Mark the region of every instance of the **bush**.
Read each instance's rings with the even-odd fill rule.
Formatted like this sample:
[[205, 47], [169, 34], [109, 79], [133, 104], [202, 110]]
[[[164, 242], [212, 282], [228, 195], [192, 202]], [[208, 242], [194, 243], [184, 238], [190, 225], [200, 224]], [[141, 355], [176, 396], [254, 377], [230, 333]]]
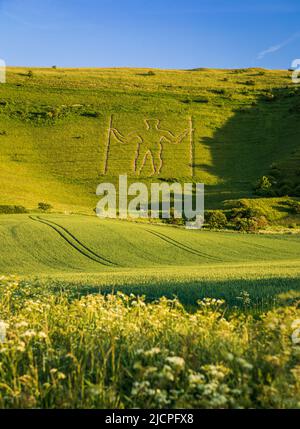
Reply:
[[264, 100], [268, 102], [272, 102], [276, 100], [276, 96], [274, 94], [270, 93], [266, 93], [264, 97]]
[[264, 212], [261, 209], [257, 208], [249, 207], [240, 202], [241, 206], [236, 208], [231, 209], [230, 218], [232, 220], [236, 220], [234, 219], [241, 218], [250, 219], [254, 217], [257, 217], [264, 216]]
[[290, 208], [291, 213], [294, 214], [300, 214], [300, 202], [296, 201], [290, 201], [289, 200], [288, 205]]
[[180, 101], [185, 104], [189, 104], [193, 101], [189, 98], [187, 98]]
[[94, 118], [98, 118], [100, 117], [100, 113], [96, 111], [88, 111], [81, 113], [81, 116]]
[[212, 89], [211, 92], [218, 95], [225, 95], [226, 93], [226, 89], [224, 88], [218, 88], [216, 89]]
[[180, 218], [175, 217], [175, 214], [174, 207], [171, 207], [170, 212], [170, 218], [164, 219], [162, 219], [163, 222], [168, 224], [180, 226], [184, 226], [185, 225], [185, 221], [182, 217]]
[[258, 195], [268, 195], [271, 190], [272, 186], [272, 183], [269, 177], [267, 176], [261, 176], [263, 177], [259, 178], [254, 188], [255, 193]]
[[273, 180], [280, 179], [282, 176], [282, 171], [276, 166], [272, 166], [271, 171], [270, 169], [270, 173], [271, 175]]
[[239, 231], [250, 232], [255, 232], [265, 228], [268, 226], [268, 221], [262, 210], [255, 208], [244, 206], [241, 201], [241, 207], [233, 208], [231, 212], [230, 218], [235, 227], [235, 229]]
[[297, 229], [298, 226], [297, 223], [294, 222], [294, 223], [288, 225], [288, 228], [291, 229]]
[[52, 206], [50, 204], [42, 202], [41, 202], [39, 203], [38, 204], [38, 209], [44, 211], [48, 211], [52, 209]]
[[21, 206], [11, 205], [13, 206], [7, 205], [0, 205], [0, 214], [21, 214], [28, 213], [27, 209], [25, 207]]
[[28, 77], [31, 78], [33, 77], [33, 74], [32, 70], [29, 70], [27, 74]]
[[147, 75], [150, 76], [155, 76], [155, 72], [151, 70], [149, 71], [148, 71]]
[[281, 196], [292, 196], [293, 194], [293, 188], [290, 186], [286, 184], [286, 185], [281, 186], [278, 191], [278, 195]]
[[199, 96], [195, 98], [192, 101], [195, 103], [209, 103], [209, 101], [210, 101], [208, 97], [203, 96]]
[[297, 185], [294, 191], [294, 196], [299, 197], [300, 197], [300, 185]]
[[62, 109], [60, 107], [56, 107], [47, 112], [43, 112], [40, 116], [46, 118], [48, 117], [54, 119], [60, 118], [63, 114], [64, 113]]
[[214, 210], [216, 211], [207, 212], [205, 216], [206, 218], [207, 223], [210, 229], [220, 229], [226, 227], [227, 223], [227, 218], [225, 214], [220, 210]]
[[264, 229], [268, 226], [268, 222], [265, 216], [258, 216], [260, 217], [242, 218], [236, 218], [234, 222], [236, 229], [236, 230], [246, 232], [256, 232], [260, 230]]

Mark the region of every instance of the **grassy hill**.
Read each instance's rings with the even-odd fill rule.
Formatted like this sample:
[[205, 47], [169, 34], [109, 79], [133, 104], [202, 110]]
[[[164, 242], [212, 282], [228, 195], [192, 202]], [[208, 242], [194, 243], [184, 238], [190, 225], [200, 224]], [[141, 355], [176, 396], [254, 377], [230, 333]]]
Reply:
[[[299, 113], [300, 93], [292, 82], [289, 71], [269, 71], [258, 69], [236, 70], [207, 70], [175, 71], [130, 69], [40, 69], [9, 68], [6, 85], [0, 85], [0, 181], [1, 185], [0, 204], [21, 204], [30, 209], [35, 208], [40, 200], [50, 203], [56, 211], [91, 213], [98, 201], [94, 191], [101, 181], [115, 181], [120, 173], [127, 173], [131, 179], [144, 181], [172, 179], [204, 182], [206, 186], [206, 208], [219, 208], [224, 200], [253, 197], [253, 183], [261, 176], [268, 173], [272, 165], [283, 170], [288, 180], [298, 181], [300, 149], [298, 137], [300, 130]], [[136, 154], [138, 137], [154, 154], [156, 166], [145, 153]], [[156, 153], [160, 136], [165, 136], [160, 155]]]

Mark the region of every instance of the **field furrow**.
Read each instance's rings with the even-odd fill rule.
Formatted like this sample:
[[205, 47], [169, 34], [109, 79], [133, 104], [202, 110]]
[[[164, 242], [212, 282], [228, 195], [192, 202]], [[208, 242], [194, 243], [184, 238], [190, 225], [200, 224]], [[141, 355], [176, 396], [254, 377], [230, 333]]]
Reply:
[[37, 221], [48, 226], [53, 229], [74, 249], [89, 259], [102, 265], [109, 266], [118, 265], [100, 256], [94, 252], [81, 242], [72, 234], [65, 228], [55, 223], [45, 219], [39, 217], [29, 216], [33, 221]]

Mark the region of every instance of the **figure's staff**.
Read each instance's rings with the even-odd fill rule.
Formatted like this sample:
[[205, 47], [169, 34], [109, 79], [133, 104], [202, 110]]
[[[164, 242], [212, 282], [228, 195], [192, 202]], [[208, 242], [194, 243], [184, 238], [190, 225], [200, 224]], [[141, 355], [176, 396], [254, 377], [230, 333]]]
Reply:
[[194, 162], [195, 156], [194, 139], [194, 135], [193, 120], [192, 115], [189, 120], [190, 126], [190, 156], [191, 174], [193, 178], [194, 176]]
[[108, 168], [108, 160], [110, 147], [111, 133], [113, 121], [113, 115], [111, 115], [110, 118], [109, 124], [107, 141], [105, 153], [104, 166], [103, 172], [104, 176], [107, 172]]

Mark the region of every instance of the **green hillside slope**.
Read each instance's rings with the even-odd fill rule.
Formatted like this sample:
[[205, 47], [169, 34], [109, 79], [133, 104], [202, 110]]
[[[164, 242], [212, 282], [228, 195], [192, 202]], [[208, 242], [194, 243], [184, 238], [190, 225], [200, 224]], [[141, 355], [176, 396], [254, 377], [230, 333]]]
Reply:
[[115, 181], [120, 173], [127, 173], [131, 180], [173, 179], [204, 182], [206, 186], [206, 207], [215, 209], [225, 200], [252, 196], [253, 183], [261, 176], [267, 173], [274, 164], [293, 182], [299, 181], [300, 123], [298, 119], [300, 104], [300, 93], [293, 83], [289, 72], [253, 69], [241, 70], [213, 70], [173, 71], [130, 69], [35, 69], [28, 75], [28, 69], [9, 68], [6, 84], [0, 85], [0, 204], [20, 204], [33, 209], [41, 200], [50, 203], [55, 210], [91, 213], [98, 201], [94, 191], [101, 181]]

